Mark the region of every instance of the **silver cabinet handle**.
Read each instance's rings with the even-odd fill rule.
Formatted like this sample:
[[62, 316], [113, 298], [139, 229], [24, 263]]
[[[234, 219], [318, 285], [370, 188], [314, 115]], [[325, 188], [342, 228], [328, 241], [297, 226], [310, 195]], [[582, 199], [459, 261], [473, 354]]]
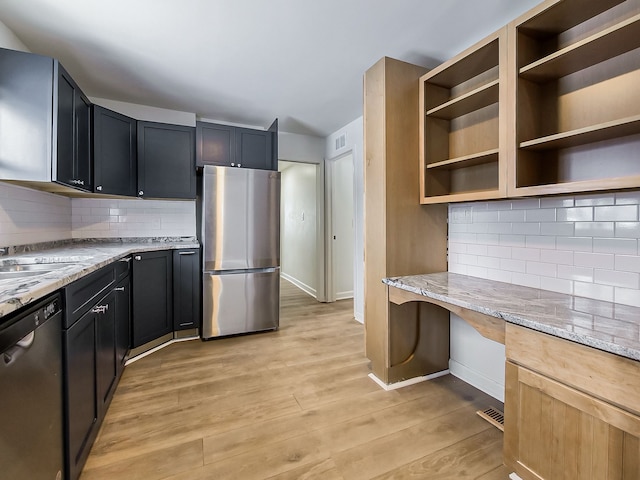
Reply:
[[125, 287], [116, 287], [112, 290], [120, 292], [124, 292], [125, 291]]
[[136, 255], [135, 257], [134, 255], [134, 260], [139, 261], [142, 259], [140, 255]]
[[84, 185], [84, 181], [79, 179], [73, 179], [69, 181], [71, 182], [70, 183], [77, 185]]
[[239, 162], [237, 166], [240, 167], [241, 167], [241, 165]]
[[100, 185], [96, 187], [97, 192], [98, 191], [102, 191], [103, 187]]
[[139, 196], [143, 196], [144, 194], [143, 190], [139, 190], [138, 195]]
[[233, 162], [232, 161], [231, 166], [235, 166], [235, 163]]
[[181, 255], [193, 255], [197, 252], [193, 251], [179, 251], [178, 254]]
[[108, 309], [109, 305], [107, 304], [105, 305], [99, 305], [95, 307], [90, 311], [93, 313], [106, 313], [106, 312]]
[[125, 257], [127, 258], [123, 258], [118, 261], [122, 262], [126, 262], [129, 263], [131, 261], [131, 257]]

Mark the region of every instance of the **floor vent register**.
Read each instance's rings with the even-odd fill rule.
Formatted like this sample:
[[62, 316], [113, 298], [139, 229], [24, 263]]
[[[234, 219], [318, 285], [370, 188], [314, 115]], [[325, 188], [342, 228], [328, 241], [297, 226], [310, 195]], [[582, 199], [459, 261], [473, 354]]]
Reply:
[[504, 413], [492, 407], [490, 407], [484, 410], [475, 412], [481, 417], [497, 428], [502, 431], [504, 431]]

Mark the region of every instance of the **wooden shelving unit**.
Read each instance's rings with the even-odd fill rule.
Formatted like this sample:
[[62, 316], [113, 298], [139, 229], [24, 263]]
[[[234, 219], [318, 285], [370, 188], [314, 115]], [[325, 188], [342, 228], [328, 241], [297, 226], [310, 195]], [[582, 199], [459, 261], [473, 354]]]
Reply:
[[420, 122], [420, 202], [424, 204], [479, 200], [504, 197], [506, 193], [506, 127], [507, 31], [505, 27], [420, 78], [420, 101], [422, 112]]
[[509, 142], [511, 163], [509, 167], [508, 196], [518, 196], [578, 192], [640, 187], [640, 163], [637, 152], [640, 148], [640, 0], [547, 0], [509, 25], [509, 45], [511, 116], [515, 122], [515, 139]]

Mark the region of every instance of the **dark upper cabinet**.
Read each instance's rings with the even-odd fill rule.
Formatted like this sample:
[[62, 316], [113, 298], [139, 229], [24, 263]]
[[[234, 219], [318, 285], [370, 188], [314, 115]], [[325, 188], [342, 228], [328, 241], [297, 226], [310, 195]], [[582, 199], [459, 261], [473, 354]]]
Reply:
[[57, 145], [57, 160], [54, 164], [54, 181], [92, 192], [91, 144], [90, 140], [91, 122], [90, 110], [91, 104], [71, 77], [58, 63], [58, 85]]
[[173, 277], [174, 331], [198, 328], [200, 324], [200, 297], [200, 281], [201, 277], [200, 272], [200, 251], [197, 249], [182, 249], [173, 251]]
[[256, 169], [271, 169], [272, 161], [272, 135], [267, 131], [263, 131], [244, 128], [236, 128], [236, 158], [237, 166]]
[[133, 257], [131, 278], [132, 282], [132, 348], [138, 347], [171, 332], [173, 328], [173, 297], [172, 293], [173, 283], [173, 277], [172, 273], [173, 259], [171, 251], [155, 251], [136, 254]]
[[58, 61], [50, 57], [4, 49], [0, 49], [0, 117], [2, 121], [0, 132], [0, 179], [9, 180], [45, 182], [53, 181], [87, 191], [92, 191], [92, 175], [90, 141], [90, 102], [75, 82]]
[[196, 162], [197, 166], [214, 165], [259, 169], [277, 170], [277, 119], [271, 126], [269, 130], [259, 130], [202, 122], [197, 122], [196, 132], [197, 144]]
[[133, 196], [137, 196], [137, 121], [127, 116], [112, 111], [101, 106], [93, 105], [93, 149], [94, 171], [94, 191], [106, 194]]
[[196, 145], [197, 149], [196, 158], [196, 165], [201, 166], [208, 165], [231, 166], [233, 161], [235, 164], [235, 127], [203, 122], [196, 122]]
[[137, 121], [138, 160], [138, 190], [137, 195], [140, 197], [159, 198], [195, 199], [196, 194], [195, 147], [195, 128], [191, 127], [143, 121]]

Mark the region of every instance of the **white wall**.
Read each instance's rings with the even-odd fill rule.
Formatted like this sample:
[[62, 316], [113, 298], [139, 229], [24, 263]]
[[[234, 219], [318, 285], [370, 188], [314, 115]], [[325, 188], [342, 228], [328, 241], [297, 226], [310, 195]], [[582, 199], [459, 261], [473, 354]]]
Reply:
[[[595, 194], [453, 204], [449, 208], [449, 271], [457, 273], [640, 307], [640, 190], [616, 193]], [[503, 390], [504, 347], [483, 338], [460, 320], [452, 316], [451, 362], [453, 371], [462, 378], [495, 396], [496, 386]]]
[[317, 294], [317, 241], [316, 214], [317, 210], [316, 199], [316, 165], [301, 163], [291, 163], [281, 173], [281, 275], [315, 298]]
[[[355, 242], [354, 256], [355, 260], [354, 283], [354, 317], [363, 324], [364, 318], [364, 241], [363, 237], [364, 227], [364, 183], [363, 160], [363, 116], [346, 125], [326, 138], [325, 155], [327, 159], [336, 158], [350, 151], [352, 152], [354, 161], [354, 220]], [[336, 149], [336, 139], [342, 135], [346, 133], [346, 143], [344, 147]]]
[[278, 132], [278, 156], [279, 160], [319, 164], [324, 161], [325, 151], [325, 139], [318, 137], [296, 134], [285, 132]]
[[95, 97], [90, 97], [91, 102], [138, 120], [158, 122], [195, 127], [196, 123], [196, 117], [195, 113], [170, 110], [161, 108], [118, 101]]

